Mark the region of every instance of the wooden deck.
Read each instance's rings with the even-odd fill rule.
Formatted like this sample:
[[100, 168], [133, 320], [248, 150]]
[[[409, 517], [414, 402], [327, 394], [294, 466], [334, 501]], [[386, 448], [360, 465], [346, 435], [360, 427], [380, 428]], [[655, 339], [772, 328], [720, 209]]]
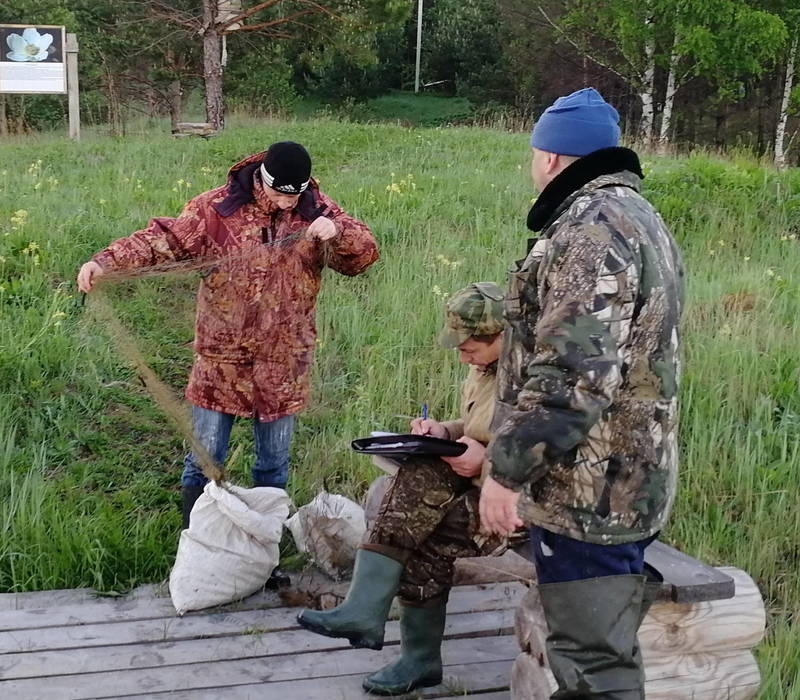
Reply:
[[[286, 606], [287, 597], [265, 591], [234, 605], [177, 617], [164, 589], [149, 585], [121, 598], [97, 597], [92, 591], [82, 590], [0, 595], [0, 698], [19, 700], [74, 700], [90, 698], [171, 698], [191, 700], [341, 700], [375, 698], [360, 691], [361, 677], [393, 659], [398, 652], [399, 630], [397, 621], [387, 623], [386, 645], [382, 651], [354, 650], [340, 640], [321, 637], [300, 629], [294, 620], [298, 609]], [[445, 680], [441, 686], [408, 696], [423, 698], [479, 698], [483, 700], [508, 700], [512, 664], [520, 650], [513, 634], [514, 611], [527, 588], [514, 582], [454, 587], [450, 600], [444, 646]]]

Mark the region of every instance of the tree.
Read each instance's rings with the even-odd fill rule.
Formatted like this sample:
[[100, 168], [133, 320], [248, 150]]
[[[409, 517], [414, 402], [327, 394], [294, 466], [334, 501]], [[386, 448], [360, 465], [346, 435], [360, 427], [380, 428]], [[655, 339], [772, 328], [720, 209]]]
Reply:
[[703, 77], [716, 87], [716, 101], [736, 99], [743, 93], [745, 80], [760, 76], [779, 54], [786, 41], [786, 29], [780, 18], [769, 12], [754, 8], [738, 0], [667, 0], [661, 3], [665, 22], [672, 30], [672, 43], [667, 66], [668, 74], [659, 139], [659, 150], [664, 151], [669, 143], [674, 101], [677, 91], [692, 78]]
[[775, 133], [774, 152], [774, 159], [775, 165], [779, 170], [787, 167], [785, 147], [786, 129], [790, 111], [800, 105], [800, 89], [794, 89], [794, 82], [798, 59], [798, 47], [800, 43], [800, 2], [788, 2], [788, 7], [784, 8], [784, 18], [791, 37], [786, 55], [786, 65], [779, 115]]

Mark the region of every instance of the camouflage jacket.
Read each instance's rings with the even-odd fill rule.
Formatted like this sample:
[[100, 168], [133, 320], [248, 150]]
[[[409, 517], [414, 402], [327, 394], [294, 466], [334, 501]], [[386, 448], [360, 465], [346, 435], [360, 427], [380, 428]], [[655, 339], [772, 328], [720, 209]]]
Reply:
[[[368, 226], [347, 214], [312, 181], [293, 210], [264, 209], [252, 195], [253, 175], [265, 155], [259, 152], [231, 167], [227, 185], [198, 195], [188, 203], [178, 218], [154, 218], [147, 228], [114, 242], [92, 258], [108, 271], [146, 267], [172, 261], [207, 258], [223, 260], [204, 271], [198, 291], [194, 346], [195, 360], [186, 393], [189, 402], [212, 410], [269, 421], [300, 411], [305, 404], [316, 338], [315, 309], [323, 269], [327, 266], [345, 275], [358, 275], [378, 258], [377, 246]], [[338, 234], [327, 243], [301, 234], [318, 215], [333, 220]]]
[[[519, 513], [526, 522], [580, 540], [606, 545], [645, 539], [663, 527], [675, 498], [677, 475], [677, 391], [679, 375], [679, 322], [683, 300], [683, 269], [679, 251], [659, 215], [639, 193], [640, 177], [627, 170], [578, 181], [576, 189], [566, 191], [527, 257], [511, 272], [506, 302], [507, 329], [498, 372], [498, 398], [492, 426], [495, 438], [489, 449], [492, 477], [505, 486], [522, 492]], [[571, 170], [572, 180], [589, 155], [561, 173], [551, 186]]]

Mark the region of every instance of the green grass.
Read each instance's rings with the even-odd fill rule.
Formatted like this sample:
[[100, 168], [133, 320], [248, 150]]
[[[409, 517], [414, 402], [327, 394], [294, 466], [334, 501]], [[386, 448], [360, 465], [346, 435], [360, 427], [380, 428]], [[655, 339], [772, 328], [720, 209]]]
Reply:
[[[435, 346], [443, 297], [472, 280], [504, 280], [506, 267], [525, 250], [524, 219], [530, 200], [527, 136], [470, 128], [443, 129], [343, 123], [332, 120], [290, 123], [251, 120], [235, 122], [215, 140], [174, 140], [161, 132], [138, 132], [121, 141], [90, 134], [78, 145], [56, 137], [35, 137], [0, 144], [0, 591], [86, 586], [115, 591], [168, 575], [179, 530], [178, 483], [184, 447], [75, 294], [73, 280], [78, 265], [109, 241], [143, 226], [150, 215], [175, 215], [189, 196], [222, 182], [229, 163], [276, 140], [291, 138], [309, 144], [324, 189], [375, 229], [383, 259], [359, 279], [325, 273], [318, 315], [319, 341], [312, 402], [302, 417], [293, 448], [292, 496], [302, 504], [325, 483], [333, 490], [359, 498], [376, 472], [349, 449], [349, 440], [376, 428], [401, 429], [425, 400], [436, 417], [453, 415], [462, 371], [451, 354]], [[699, 154], [682, 160], [646, 158], [646, 189], [682, 245], [689, 273], [684, 359], [681, 491], [666, 539], [710, 563], [737, 566], [749, 572], [761, 586], [769, 611], [769, 633], [758, 653], [764, 677], [764, 700], [800, 697], [800, 580], [800, 492], [796, 485], [800, 454], [800, 172], [778, 175], [742, 158], [727, 162]], [[180, 392], [190, 363], [194, 278], [127, 283], [114, 290], [115, 306], [159, 375]], [[235, 481], [248, 484], [251, 447], [246, 423], [235, 430], [231, 470]]]

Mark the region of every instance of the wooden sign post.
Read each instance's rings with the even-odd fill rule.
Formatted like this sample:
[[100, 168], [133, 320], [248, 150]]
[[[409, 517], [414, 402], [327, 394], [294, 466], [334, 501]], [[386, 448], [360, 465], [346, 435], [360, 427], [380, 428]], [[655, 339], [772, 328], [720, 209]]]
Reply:
[[68, 132], [70, 138], [80, 140], [78, 65], [77, 61], [78, 45], [76, 34], [65, 34], [65, 27], [49, 25], [0, 25], [0, 93], [17, 94], [68, 94], [69, 123]]
[[79, 83], [78, 78], [78, 54], [79, 48], [76, 34], [69, 32], [66, 36], [66, 53], [67, 75], [69, 138], [78, 141], [80, 139]]

